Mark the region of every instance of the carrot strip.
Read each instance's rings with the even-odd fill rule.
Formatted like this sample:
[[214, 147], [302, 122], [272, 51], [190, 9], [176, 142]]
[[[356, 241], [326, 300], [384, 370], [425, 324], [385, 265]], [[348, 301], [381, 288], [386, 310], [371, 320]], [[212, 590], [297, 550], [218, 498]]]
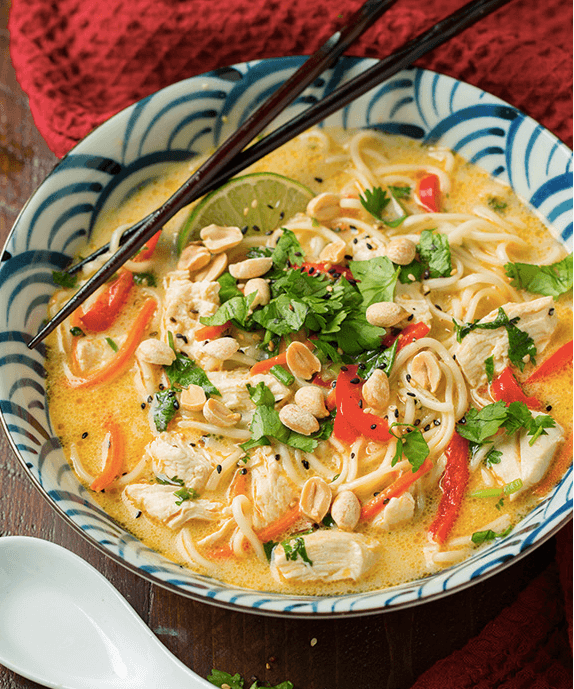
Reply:
[[116, 478], [121, 471], [124, 454], [124, 439], [120, 428], [114, 421], [110, 420], [107, 423], [108, 432], [110, 436], [106, 458], [102, 472], [95, 478], [90, 487], [93, 491], [101, 491], [108, 487]]
[[271, 540], [274, 540], [290, 528], [300, 519], [301, 514], [298, 502], [296, 505], [274, 522], [256, 533], [261, 542], [265, 543]]
[[415, 472], [409, 471], [403, 474], [386, 489], [363, 505], [361, 512], [361, 520], [367, 520], [373, 518], [380, 512], [391, 498], [400, 496], [415, 482], [433, 468], [433, 462], [428, 456], [419, 469]]
[[234, 498], [239, 495], [245, 495], [247, 486], [247, 474], [242, 474], [242, 469], [238, 469], [235, 474], [233, 479], [229, 491], [229, 496], [231, 501]]
[[557, 457], [553, 462], [550, 470], [541, 482], [536, 485], [533, 489], [533, 493], [539, 496], [543, 496], [549, 492], [560, 480], [571, 463], [572, 459], [573, 434], [571, 432], [567, 437]]
[[115, 356], [112, 360], [84, 378], [77, 378], [69, 379], [66, 384], [70, 387], [75, 389], [94, 385], [106, 382], [119, 376], [126, 369], [157, 306], [157, 302], [153, 299], [148, 299], [143, 305], [129, 331], [127, 338]]
[[205, 556], [209, 559], [224, 559], [235, 556], [233, 549], [230, 545], [220, 546], [222, 547], [212, 549], [205, 552]]
[[198, 341], [215, 339], [224, 333], [231, 325], [231, 321], [227, 321], [227, 322], [221, 325], [217, 326], [206, 326], [197, 330], [195, 333], [195, 340]]
[[286, 364], [287, 359], [286, 352], [284, 352], [265, 360], [260, 361], [253, 365], [250, 371], [250, 375], [254, 375], [267, 372], [275, 365], [281, 365]]

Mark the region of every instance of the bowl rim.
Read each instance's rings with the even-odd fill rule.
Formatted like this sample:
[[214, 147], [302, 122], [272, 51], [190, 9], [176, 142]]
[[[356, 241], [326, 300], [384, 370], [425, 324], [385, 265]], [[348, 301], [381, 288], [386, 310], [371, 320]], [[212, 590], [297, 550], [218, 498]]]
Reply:
[[[272, 617], [285, 617], [305, 619], [314, 618], [333, 618], [354, 617], [406, 609], [456, 593], [497, 574], [544, 543], [566, 525], [572, 518], [572, 509], [566, 511], [558, 523], [535, 540], [528, 543], [523, 549], [476, 576], [432, 593], [427, 593], [422, 597], [366, 608], [319, 611], [309, 607], [303, 610], [297, 606], [293, 609], [271, 609], [255, 606], [251, 603], [237, 602], [201, 594], [176, 585], [164, 580], [128, 561], [108, 548], [72, 519], [59, 502], [51, 498], [39, 479], [35, 475], [20, 452], [9, 429], [4, 411], [0, 411], [0, 421], [12, 449], [21, 465], [35, 487], [52, 508], [79, 534], [102, 553], [136, 575], [167, 590], [194, 600], [230, 610]], [[52, 169], [24, 204], [4, 242], [0, 255], [4, 254], [18, 226], [20, 219], [44, 183], [51, 178], [85, 140], [142, 101], [194, 79], [201, 79], [214, 73], [207, 72], [171, 84], [126, 107], [94, 128], [73, 147]], [[242, 591], [253, 596], [277, 595], [285, 599], [304, 598], [310, 603], [315, 600], [338, 599], [366, 594], [375, 594], [392, 591], [410, 583], [414, 586], [435, 576], [431, 575], [394, 587], [344, 594], [321, 596], [308, 596], [293, 593], [275, 594], [229, 585], [233, 591]], [[491, 97], [515, 110], [539, 126], [565, 149], [571, 153], [570, 149], [555, 135], [520, 110], [478, 87], [451, 76], [423, 68], [415, 67], [408, 70], [415, 70], [458, 83]], [[289, 56], [287, 67], [291, 68], [307, 57], [305, 56]], [[352, 57], [343, 59], [352, 63], [372, 62], [373, 58]], [[255, 60], [231, 65], [227, 68], [263, 63], [269, 60]], [[571, 468], [562, 480], [573, 478]], [[437, 573], [442, 573], [451, 568], [445, 568]], [[543, 504], [547, 497], [538, 504]], [[225, 587], [225, 582], [218, 582]]]

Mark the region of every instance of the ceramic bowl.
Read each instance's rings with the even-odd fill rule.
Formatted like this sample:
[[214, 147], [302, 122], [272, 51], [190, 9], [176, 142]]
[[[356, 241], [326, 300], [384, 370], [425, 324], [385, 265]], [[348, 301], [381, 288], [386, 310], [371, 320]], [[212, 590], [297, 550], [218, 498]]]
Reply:
[[[59, 513], [93, 544], [135, 573], [184, 596], [230, 608], [278, 616], [341, 616], [365, 614], [401, 608], [454, 592], [496, 572], [547, 539], [569, 519], [572, 507], [572, 468], [557, 487], [505, 538], [475, 553], [470, 559], [425, 579], [380, 591], [327, 597], [298, 596], [243, 590], [182, 568], [148, 548], [114, 522], [93, 500], [89, 491], [80, 484], [65, 459], [49, 419], [45, 391], [44, 346], [30, 352], [26, 345], [45, 318], [48, 300], [55, 289], [50, 272], [64, 269], [104, 209], [125, 199], [136, 187], [156, 177], [167, 162], [187, 161], [218, 146], [273, 88], [286, 79], [305, 58], [295, 57], [250, 62], [215, 71], [174, 84], [134, 104], [93, 131], [62, 160], [26, 204], [8, 238], [0, 263], [0, 401], [3, 423], [15, 452], [31, 479]], [[327, 120], [326, 124], [347, 127], [369, 127], [448, 147], [509, 185], [554, 228], [556, 235], [572, 250], [572, 154], [559, 140], [530, 118], [504, 102], [472, 86], [429, 71], [411, 68], [396, 75]], [[317, 80], [282, 116], [281, 123], [304, 109], [345, 80], [374, 64], [372, 60], [348, 58]]]

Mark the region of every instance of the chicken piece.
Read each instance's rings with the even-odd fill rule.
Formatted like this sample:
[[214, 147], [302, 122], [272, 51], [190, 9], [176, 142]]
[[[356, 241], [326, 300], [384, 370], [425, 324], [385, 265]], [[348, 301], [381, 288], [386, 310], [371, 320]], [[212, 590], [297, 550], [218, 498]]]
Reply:
[[[200, 317], [213, 315], [219, 307], [219, 283], [205, 281], [191, 282], [187, 271], [173, 271], [167, 275], [163, 282], [166, 290], [162, 318], [164, 328], [183, 335], [190, 342], [195, 341], [194, 332], [204, 326], [199, 322]], [[183, 338], [176, 338], [175, 347], [191, 355], [185, 345], [187, 344]]]
[[408, 492], [402, 495], [403, 496], [391, 498], [380, 514], [373, 520], [372, 525], [382, 530], [389, 531], [397, 527], [402, 525], [413, 518], [415, 509], [415, 501], [412, 495]]
[[[531, 487], [540, 481], [546, 473], [557, 450], [564, 439], [564, 430], [557, 424], [554, 428], [546, 428], [546, 435], [539, 436], [531, 447], [530, 442], [533, 438], [527, 434], [526, 430], [522, 430], [510, 436], [504, 434], [495, 438], [493, 443], [495, 449], [502, 452], [500, 463], [492, 465], [492, 470], [496, 477], [506, 484], [519, 478], [523, 481], [521, 489], [510, 495], [510, 499], [514, 499], [519, 493]], [[534, 417], [539, 416], [541, 412], [532, 412]]]
[[[306, 555], [312, 564], [305, 562], [300, 553], [296, 553], [296, 559], [288, 559], [281, 543], [274, 548], [271, 561], [271, 573], [277, 581], [311, 582], [320, 581], [330, 582], [348, 579], [356, 581], [367, 573], [380, 558], [379, 545], [360, 534], [329, 529], [316, 531], [311, 534], [299, 537], [304, 541]], [[291, 541], [291, 545], [295, 545], [295, 541]]]
[[[181, 488], [172, 485], [150, 484], [130, 484], [124, 490], [124, 495], [134, 506], [153, 519], [163, 522], [171, 529], [179, 529], [191, 520], [216, 521], [222, 518], [224, 509], [221, 503], [198, 499], [191, 499], [183, 500], [175, 494]], [[182, 502], [179, 506], [176, 502]]]
[[[487, 384], [487, 378], [485, 370], [484, 361], [492, 356], [494, 360], [494, 374], [496, 378], [509, 364], [508, 351], [509, 342], [506, 329], [502, 327], [494, 330], [486, 330], [478, 329], [469, 333], [455, 349], [456, 358], [462, 369], [464, 374], [471, 386], [482, 386]], [[532, 301], [521, 303], [509, 303], [502, 307], [509, 319], [517, 317], [516, 327], [525, 332], [532, 338], [539, 355], [546, 348], [557, 325], [557, 318], [552, 297], [542, 297]], [[479, 322], [484, 323], [493, 321], [499, 312], [497, 308]]]
[[385, 247], [378, 238], [367, 235], [358, 236], [356, 243], [352, 244], [353, 259], [357, 261], [369, 260], [369, 259], [380, 256], [385, 256]]
[[255, 529], [263, 528], [283, 515], [288, 509], [296, 496], [291, 484], [281, 471], [279, 462], [265, 456], [264, 461], [251, 470], [252, 482], [252, 501], [254, 506], [253, 521]]
[[273, 374], [259, 374], [252, 376], [246, 370], [236, 369], [235, 370], [210, 372], [210, 380], [221, 393], [221, 400], [229, 408], [236, 411], [245, 411], [255, 408], [250, 398], [247, 383], [255, 387], [261, 380], [272, 392], [277, 402], [290, 396], [291, 392], [288, 387], [279, 382]]
[[162, 474], [171, 479], [176, 477], [184, 482], [185, 486], [199, 493], [204, 489], [213, 468], [209, 461], [201, 454], [193, 449], [182, 436], [174, 432], [163, 432], [145, 448], [152, 459], [152, 469], [157, 475]]
[[422, 294], [419, 284], [407, 284], [403, 285], [398, 283], [394, 302], [403, 307], [408, 313], [413, 315], [413, 322], [421, 322], [430, 327], [432, 326], [433, 317], [428, 303]]
[[79, 337], [76, 343], [76, 358], [79, 366], [80, 372], [85, 373], [97, 369], [110, 361], [116, 354], [104, 337]]

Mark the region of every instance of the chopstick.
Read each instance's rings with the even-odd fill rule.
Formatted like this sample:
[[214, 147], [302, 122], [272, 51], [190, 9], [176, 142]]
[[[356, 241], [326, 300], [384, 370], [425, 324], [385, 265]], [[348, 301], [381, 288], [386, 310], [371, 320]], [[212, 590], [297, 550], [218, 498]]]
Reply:
[[[400, 70], [407, 67], [424, 54], [445, 42], [492, 12], [506, 4], [511, 0], [476, 0], [468, 3], [361, 74], [345, 83], [319, 102], [269, 134], [262, 140], [245, 151], [236, 153], [235, 157], [228, 156], [229, 162], [224, 167], [210, 168], [210, 175], [203, 178], [200, 174], [196, 186], [188, 193], [198, 173], [193, 176], [159, 209], [126, 231], [124, 237], [131, 233], [125, 244], [108, 261], [67, 303], [40, 331], [27, 345], [31, 350], [70, 314], [118, 268], [179, 210], [187, 204], [219, 186], [228, 179], [286, 142], [345, 106]], [[313, 55], [278, 91], [284, 89], [314, 57]], [[281, 110], [277, 110], [271, 119], [265, 118], [265, 125], [257, 130], [258, 134]], [[250, 119], [255, 118], [266, 106], [267, 101]], [[213, 160], [213, 156], [197, 171], [201, 171]], [[320, 51], [337, 37], [336, 33]], [[370, 3], [366, 3], [357, 14], [361, 13]], [[172, 201], [178, 196], [181, 206]]]
[[30, 341], [27, 346], [31, 350], [48, 335], [119, 268], [181, 209], [204, 194], [233, 158], [264, 130], [271, 121], [278, 115], [321, 74], [339, 58], [349, 46], [369, 28], [378, 18], [398, 0], [367, 0], [349, 19], [343, 28], [337, 31], [288, 79], [258, 108], [244, 122], [186, 182], [159, 208], [144, 219], [137, 229], [121, 247], [74, 295], [64, 306]]

